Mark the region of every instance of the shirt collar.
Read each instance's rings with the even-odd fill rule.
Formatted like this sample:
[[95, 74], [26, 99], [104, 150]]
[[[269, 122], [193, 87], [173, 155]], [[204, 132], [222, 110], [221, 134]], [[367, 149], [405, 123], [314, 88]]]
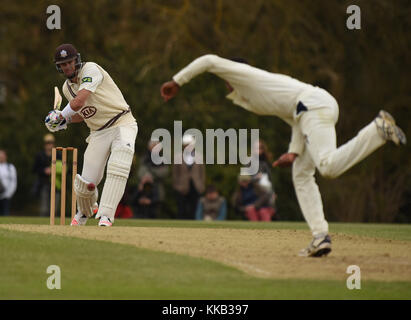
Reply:
[[[66, 80], [68, 80], [68, 84], [73, 85], [77, 85], [78, 83], [73, 82], [69, 79]], [[77, 76], [77, 80], [79, 80], [78, 74]]]

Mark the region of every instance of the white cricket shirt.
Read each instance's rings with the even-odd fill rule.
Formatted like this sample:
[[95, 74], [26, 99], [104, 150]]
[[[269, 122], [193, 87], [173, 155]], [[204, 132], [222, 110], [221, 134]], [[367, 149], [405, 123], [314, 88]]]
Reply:
[[[67, 80], [63, 85], [62, 91], [69, 102], [76, 97], [78, 90], [86, 89], [92, 92], [89, 96], [84, 105], [78, 113], [82, 116], [87, 125], [91, 131], [95, 131], [102, 127], [113, 118], [120, 113], [129, 109], [129, 106], [125, 100], [120, 90], [107, 72], [97, 64], [92, 62], [85, 62], [79, 71], [78, 76], [78, 84]], [[120, 125], [124, 125], [135, 122], [135, 119], [130, 111], [118, 119], [111, 127], [115, 127]]]
[[250, 111], [259, 115], [270, 115], [277, 116], [292, 126], [292, 135], [289, 152], [301, 153], [304, 146], [304, 139], [295, 121], [296, 111], [296, 107], [300, 96], [305, 95], [311, 91], [315, 91], [318, 88], [295, 79], [286, 75], [271, 73], [251, 66], [247, 64], [236, 62], [222, 58], [216, 55], [209, 54], [198, 58], [191, 63], [179, 72], [172, 79], [181, 86], [188, 82], [193, 78], [202, 73], [209, 72], [214, 74], [228, 82], [234, 90], [226, 96], [234, 103]]

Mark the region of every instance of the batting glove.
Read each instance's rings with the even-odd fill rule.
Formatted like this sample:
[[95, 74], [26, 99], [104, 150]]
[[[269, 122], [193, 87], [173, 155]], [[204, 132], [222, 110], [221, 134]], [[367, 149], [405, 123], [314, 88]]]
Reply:
[[58, 131], [67, 129], [67, 123], [66, 119], [62, 116], [61, 111], [57, 110], [53, 110], [48, 113], [48, 114], [45, 119], [45, 124], [47, 128], [50, 132], [56, 132]]

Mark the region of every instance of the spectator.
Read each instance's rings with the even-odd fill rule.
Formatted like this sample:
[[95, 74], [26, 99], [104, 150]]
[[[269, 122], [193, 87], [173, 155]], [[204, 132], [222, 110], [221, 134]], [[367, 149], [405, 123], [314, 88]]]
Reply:
[[17, 175], [15, 166], [12, 164], [7, 162], [7, 154], [5, 150], [0, 150], [0, 215], [6, 215], [6, 216], [10, 215], [10, 209], [11, 199], [16, 191], [17, 185]]
[[248, 175], [240, 175], [238, 179], [239, 183], [238, 187], [232, 198], [232, 202], [235, 210], [251, 221], [271, 221], [271, 220], [275, 214], [274, 206], [275, 202], [275, 196], [274, 192], [261, 186], [258, 182], [258, 180]]
[[115, 214], [115, 218], [127, 219], [132, 218], [133, 218], [133, 212], [131, 208], [128, 204], [128, 194], [129, 193], [125, 192], [117, 207]]
[[[256, 148], [254, 148], [255, 154], [258, 158], [259, 166], [257, 174], [253, 175], [253, 180], [257, 181], [260, 188], [264, 189], [268, 192], [274, 192], [274, 197], [276, 200], [276, 197], [273, 180], [271, 162], [272, 164], [273, 159], [272, 155], [264, 141], [260, 139], [256, 145]], [[274, 201], [274, 207], [273, 205], [274, 213], [273, 217], [277, 220], [279, 219], [278, 213], [275, 205], [276, 201]]]
[[165, 194], [164, 181], [167, 177], [169, 173], [169, 166], [165, 164], [160, 164], [158, 165], [154, 163], [151, 158], [151, 153], [154, 147], [161, 143], [158, 141], [150, 140], [148, 143], [148, 147], [146, 153], [141, 159], [137, 176], [140, 181], [143, 177], [148, 175], [151, 176], [153, 185], [158, 192], [157, 211], [161, 210], [162, 205], [165, 199]]
[[212, 184], [206, 187], [205, 196], [201, 197], [198, 203], [196, 213], [196, 220], [204, 220], [208, 221], [213, 220], [226, 220], [226, 214], [227, 210], [226, 201], [224, 197], [220, 196], [218, 190]]
[[133, 204], [135, 208], [135, 214], [136, 218], [148, 218], [152, 219], [157, 218], [158, 210], [159, 194], [153, 179], [150, 174], [146, 174], [141, 180], [138, 186], [137, 192], [133, 198], [134, 199]]
[[261, 187], [270, 190], [274, 191], [272, 174], [271, 171], [271, 164], [273, 160], [272, 155], [268, 149], [266, 143], [262, 140], [258, 140], [252, 151], [252, 157], [258, 157], [259, 168], [257, 174], [254, 175], [253, 178], [258, 181]]
[[[205, 165], [196, 163], [195, 159], [196, 157], [195, 150], [193, 147], [191, 152], [184, 152], [182, 164], [173, 164], [172, 171], [173, 188], [175, 191], [178, 209], [177, 218], [180, 219], [195, 219], [195, 213], [198, 201], [205, 188]], [[190, 135], [183, 135], [183, 149], [188, 149], [195, 144], [194, 137]]]
[[[43, 149], [36, 155], [33, 167], [33, 171], [36, 175], [36, 179], [32, 191], [33, 196], [40, 199], [40, 216], [48, 216], [50, 212], [50, 198], [51, 176], [51, 162], [52, 150], [55, 145], [55, 137], [51, 134], [46, 134], [43, 139], [44, 145]], [[57, 152], [56, 171], [56, 205], [58, 206], [60, 199], [61, 179], [61, 175], [60, 175], [62, 167], [61, 158], [61, 154]]]

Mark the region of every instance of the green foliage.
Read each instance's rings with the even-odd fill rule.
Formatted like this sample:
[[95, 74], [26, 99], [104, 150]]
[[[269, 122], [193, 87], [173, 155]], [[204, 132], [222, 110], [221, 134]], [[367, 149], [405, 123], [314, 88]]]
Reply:
[[[321, 84], [339, 100], [340, 115], [337, 131], [339, 145], [350, 139], [383, 108], [394, 114], [406, 134], [411, 137], [409, 106], [411, 102], [409, 77], [410, 63], [408, 51], [411, 8], [407, 0], [355, 1], [362, 11], [362, 30], [350, 31], [346, 28], [346, 8], [352, 3], [347, 0], [336, 1], [280, 0], [233, 1], [223, 0], [210, 1], [192, 0], [152, 1], [104, 0], [84, 2], [55, 0], [53, 4], [59, 5], [62, 13], [61, 30], [48, 30], [46, 25], [48, 1], [2, 1], [0, 36], [0, 81], [5, 84], [7, 91], [6, 101], [0, 103], [0, 146], [8, 151], [10, 161], [17, 166], [19, 177], [18, 193], [13, 204], [15, 211], [23, 211], [28, 202], [27, 195], [33, 180], [31, 169], [34, 155], [42, 147], [42, 136], [47, 132], [42, 122], [53, 102], [53, 85], [61, 86], [64, 80], [56, 71], [52, 62], [54, 50], [60, 43], [73, 43], [81, 53], [84, 61], [94, 61], [107, 70], [116, 82], [131, 106], [139, 124], [139, 133], [136, 145], [137, 153], [142, 154], [152, 131], [157, 128], [173, 129], [173, 120], [182, 120], [184, 128], [257, 128], [276, 157], [286, 151], [291, 129], [280, 120], [272, 117], [260, 117], [243, 110], [226, 100], [224, 83], [211, 75], [202, 75], [184, 87], [180, 96], [165, 105], [158, 92], [160, 85], [198, 56], [211, 52], [226, 57], [245, 57], [253, 65], [272, 72], [284, 73], [313, 84]], [[335, 181], [319, 180], [328, 219], [343, 221], [411, 221], [410, 148], [395, 148], [390, 144]], [[289, 171], [275, 172], [279, 211], [282, 219], [301, 219]], [[207, 166], [208, 180], [218, 179], [221, 192], [229, 199], [233, 190], [237, 168], [226, 166]], [[82, 123], [56, 135], [58, 145], [72, 145], [78, 147], [80, 168], [88, 129]], [[167, 199], [167, 207], [175, 207], [170, 190]]]

